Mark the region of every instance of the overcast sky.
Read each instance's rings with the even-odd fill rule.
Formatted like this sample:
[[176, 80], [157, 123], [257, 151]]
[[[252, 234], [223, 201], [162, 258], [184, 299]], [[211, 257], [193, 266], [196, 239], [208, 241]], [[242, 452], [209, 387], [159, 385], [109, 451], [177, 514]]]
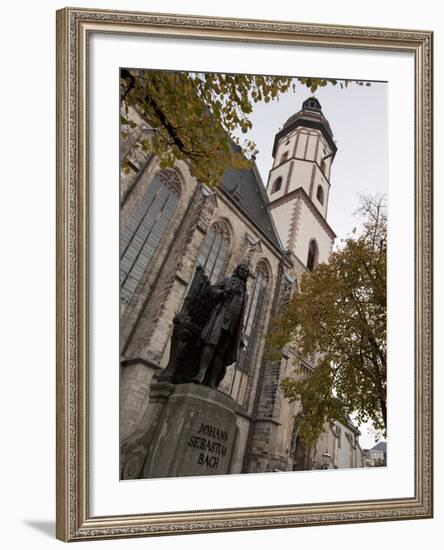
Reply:
[[296, 91], [282, 95], [279, 101], [255, 104], [252, 116], [253, 128], [247, 136], [254, 140], [259, 150], [256, 161], [265, 185], [273, 161], [271, 153], [275, 135], [290, 116], [301, 109], [302, 103], [308, 96], [315, 95], [321, 104], [323, 114], [330, 123], [338, 150], [333, 163], [330, 182], [331, 186], [327, 219], [338, 238], [343, 238], [360, 222], [352, 215], [359, 205], [359, 194], [379, 194], [387, 192], [387, 124], [386, 99], [387, 83], [372, 82], [370, 86], [360, 86], [352, 83], [346, 88], [341, 89], [339, 85], [320, 88], [313, 94], [304, 86], [297, 84]]
[[[289, 92], [281, 96], [279, 101], [255, 104], [251, 119], [254, 125], [247, 137], [254, 140], [259, 151], [256, 162], [265, 185], [273, 160], [271, 154], [275, 135], [290, 116], [301, 109], [302, 103], [308, 96], [315, 95], [321, 104], [323, 113], [330, 124], [338, 150], [333, 163], [330, 181], [331, 185], [328, 209], [327, 220], [337, 236], [337, 241], [347, 236], [355, 226], [359, 226], [359, 219], [353, 215], [359, 205], [359, 194], [378, 195], [387, 193], [388, 172], [387, 155], [387, 83], [372, 82], [370, 86], [360, 86], [354, 83], [341, 89], [339, 85], [320, 88], [313, 94], [304, 86], [297, 84], [296, 92]], [[370, 425], [361, 425], [360, 445], [364, 448], [371, 448], [375, 443]]]

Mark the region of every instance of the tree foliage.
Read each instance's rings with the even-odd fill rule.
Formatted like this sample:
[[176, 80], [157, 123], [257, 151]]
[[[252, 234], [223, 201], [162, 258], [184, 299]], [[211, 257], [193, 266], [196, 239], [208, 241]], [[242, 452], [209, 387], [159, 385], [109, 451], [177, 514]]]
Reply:
[[253, 103], [260, 101], [268, 102], [277, 98], [279, 94], [288, 90], [292, 84], [292, 79], [288, 77], [173, 72], [161, 71], [137, 71], [121, 70], [122, 112], [121, 121], [124, 134], [134, 124], [127, 115], [129, 105], [136, 105], [153, 131], [152, 138], [142, 141], [142, 147], [159, 157], [162, 168], [172, 166], [175, 160], [187, 160], [192, 176], [209, 185], [217, 185], [227, 167], [248, 168], [248, 160], [255, 151], [255, 144], [247, 139], [241, 144], [239, 139], [231, 138], [236, 129], [246, 134], [252, 126], [250, 118]]
[[282, 384], [284, 395], [292, 401], [300, 400], [303, 410], [300, 420], [300, 436], [307, 442], [312, 442], [322, 433], [326, 421], [338, 420], [346, 423], [348, 414], [353, 412], [359, 424], [371, 420], [377, 432], [383, 436], [386, 431], [386, 210], [383, 199], [363, 198], [360, 213], [364, 218], [363, 228], [359, 235], [354, 234], [343, 242], [343, 247], [332, 253], [327, 263], [320, 264], [311, 272], [306, 272], [302, 278], [299, 292], [295, 293], [282, 315], [275, 321], [270, 340], [271, 348], [280, 349], [289, 343], [296, 345], [304, 356], [314, 356], [316, 365], [311, 375], [301, 379], [285, 379]]
[[[210, 186], [217, 186], [220, 182], [225, 169], [229, 167], [246, 168], [250, 167], [250, 159], [256, 154], [256, 145], [251, 139], [240, 140], [232, 136], [236, 131], [246, 135], [253, 125], [250, 118], [254, 103], [278, 100], [281, 94], [295, 88], [297, 81], [313, 91], [328, 84], [336, 85], [339, 81], [316, 78], [299, 78], [268, 76], [178, 72], [152, 70], [148, 71], [121, 69], [121, 131], [124, 138], [129, 136], [136, 125], [129, 115], [129, 106], [136, 107], [152, 130], [151, 135], [134, 144], [157, 156], [163, 168], [171, 167], [177, 159], [188, 162], [191, 174], [200, 181]], [[124, 161], [123, 170], [130, 171], [129, 161]], [[348, 85], [348, 81], [340, 81], [341, 87]]]

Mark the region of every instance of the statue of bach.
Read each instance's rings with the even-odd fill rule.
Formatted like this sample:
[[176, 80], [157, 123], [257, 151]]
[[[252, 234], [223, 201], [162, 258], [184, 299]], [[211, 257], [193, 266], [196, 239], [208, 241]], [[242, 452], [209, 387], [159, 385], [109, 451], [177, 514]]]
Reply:
[[174, 384], [181, 384], [191, 382], [217, 388], [225, 375], [227, 366], [238, 360], [239, 349], [243, 346], [242, 339], [243, 319], [247, 301], [246, 281], [250, 275], [249, 268], [244, 262], [236, 267], [232, 276], [211, 285], [202, 267], [198, 266], [188, 293], [181, 310], [174, 318], [174, 329], [172, 334], [169, 364], [159, 376], [159, 382], [170, 382]]
[[196, 383], [202, 383], [210, 387], [217, 388], [226, 373], [226, 367], [237, 360], [239, 351], [243, 344], [242, 339], [243, 318], [248, 297], [246, 287], [246, 283], [250, 273], [247, 264], [241, 263], [235, 269], [232, 276], [224, 279], [209, 288], [209, 293], [213, 300], [214, 306], [202, 331], [200, 338], [203, 347], [200, 358], [199, 369], [192, 381]]

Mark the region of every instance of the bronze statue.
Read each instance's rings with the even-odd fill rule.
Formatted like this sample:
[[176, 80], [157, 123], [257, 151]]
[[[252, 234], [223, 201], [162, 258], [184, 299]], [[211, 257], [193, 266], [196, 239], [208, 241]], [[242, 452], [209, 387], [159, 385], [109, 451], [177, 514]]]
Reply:
[[247, 297], [246, 283], [250, 274], [247, 264], [240, 264], [235, 269], [232, 276], [226, 278], [210, 287], [209, 291], [215, 303], [208, 320], [200, 335], [203, 346], [198, 373], [191, 380], [196, 383], [203, 383], [211, 387], [216, 388], [222, 380], [226, 372], [226, 367], [237, 360], [239, 350], [242, 344], [242, 326]]
[[209, 280], [201, 266], [197, 266], [195, 274], [182, 307], [178, 314], [173, 319], [174, 326], [171, 341], [169, 363], [159, 376], [159, 382], [170, 382], [174, 384], [189, 383], [198, 370], [201, 350], [200, 343], [200, 336], [211, 309], [210, 288]]
[[211, 286], [201, 266], [198, 266], [183, 306], [180, 312], [175, 316], [169, 363], [159, 377], [159, 382], [165, 381], [176, 384], [194, 382], [217, 388], [225, 375], [226, 367], [237, 360], [239, 350], [242, 345], [242, 325], [247, 298], [246, 283], [250, 273], [247, 264], [239, 264], [232, 275]]

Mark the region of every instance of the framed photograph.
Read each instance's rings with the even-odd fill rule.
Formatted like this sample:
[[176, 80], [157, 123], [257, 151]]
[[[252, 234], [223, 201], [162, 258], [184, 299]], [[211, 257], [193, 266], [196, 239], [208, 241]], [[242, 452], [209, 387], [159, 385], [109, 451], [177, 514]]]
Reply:
[[57, 537], [63, 541], [421, 518], [432, 518], [432, 32], [64, 8], [57, 14]]

